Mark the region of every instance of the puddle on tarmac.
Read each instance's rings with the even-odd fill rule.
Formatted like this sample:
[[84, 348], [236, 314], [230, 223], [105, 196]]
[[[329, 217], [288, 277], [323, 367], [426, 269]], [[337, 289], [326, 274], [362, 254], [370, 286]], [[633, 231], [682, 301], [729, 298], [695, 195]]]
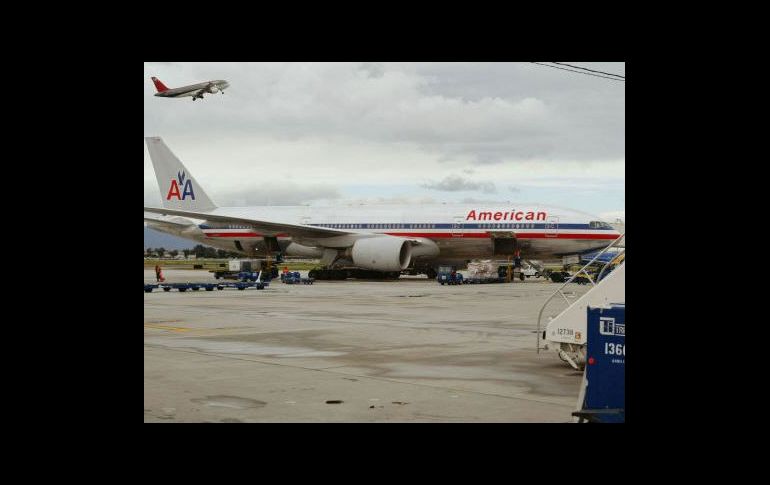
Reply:
[[268, 356], [281, 357], [331, 357], [344, 355], [344, 352], [320, 351], [303, 347], [295, 347], [260, 345], [255, 343], [232, 341], [218, 341], [203, 339], [188, 338], [182, 339], [174, 338], [159, 337], [155, 338], [146, 338], [145, 342], [171, 348], [191, 348], [203, 352]]
[[402, 363], [396, 364], [388, 364], [380, 366], [388, 370], [384, 373], [389, 377], [416, 378], [462, 379], [492, 379], [513, 380], [516, 376], [508, 371], [494, 370], [482, 367], [468, 366], [434, 365], [422, 365]]
[[267, 403], [257, 400], [235, 396], [219, 395], [213, 396], [206, 396], [206, 398], [201, 398], [191, 399], [192, 402], [212, 407], [222, 407], [234, 409], [251, 409], [264, 407]]

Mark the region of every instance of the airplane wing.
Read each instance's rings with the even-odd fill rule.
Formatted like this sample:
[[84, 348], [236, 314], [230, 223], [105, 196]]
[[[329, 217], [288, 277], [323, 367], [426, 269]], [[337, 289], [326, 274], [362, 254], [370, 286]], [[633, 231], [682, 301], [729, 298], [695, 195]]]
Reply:
[[[299, 242], [303, 241], [309, 244], [327, 247], [350, 247], [358, 238], [379, 237], [401, 237], [382, 234], [376, 235], [347, 230], [343, 230], [319, 227], [253, 219], [233, 216], [162, 208], [151, 208], [145, 207], [143, 211], [161, 214], [188, 217], [196, 219], [251, 226], [256, 230], [268, 235], [286, 234]], [[403, 237], [414, 246], [420, 246], [435, 247], [435, 243], [424, 238]], [[157, 220], [153, 222], [163, 222]]]
[[261, 232], [269, 234], [287, 234], [293, 237], [317, 239], [357, 234], [353, 231], [349, 231], [311, 226], [299, 225], [237, 217], [232, 216], [180, 210], [160, 208], [153, 208], [145, 207], [143, 211], [168, 215], [173, 215], [226, 223], [239, 224], [246, 224]]

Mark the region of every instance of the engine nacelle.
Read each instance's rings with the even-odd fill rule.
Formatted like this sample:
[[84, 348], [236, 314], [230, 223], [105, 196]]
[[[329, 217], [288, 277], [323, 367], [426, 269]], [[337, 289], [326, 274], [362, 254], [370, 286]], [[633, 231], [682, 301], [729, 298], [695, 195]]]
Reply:
[[409, 240], [396, 237], [384, 236], [386, 237], [376, 237], [361, 239], [357, 240], [352, 247], [350, 254], [355, 265], [361, 268], [382, 271], [400, 271], [408, 267], [411, 260], [412, 246]]

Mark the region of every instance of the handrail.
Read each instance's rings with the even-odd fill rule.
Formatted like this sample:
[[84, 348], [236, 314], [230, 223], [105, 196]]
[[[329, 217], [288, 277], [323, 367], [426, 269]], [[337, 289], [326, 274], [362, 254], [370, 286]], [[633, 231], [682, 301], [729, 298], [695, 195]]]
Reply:
[[602, 280], [602, 276], [606, 270], [608, 268], [614, 263], [622, 256], [623, 256], [625, 252], [625, 247], [622, 251], [617, 254], [614, 258], [604, 265], [604, 266], [600, 271], [597, 276], [597, 282]]
[[[543, 311], [551, 300], [559, 293], [569, 305], [570, 302], [561, 290], [569, 283], [572, 282], [582, 271], [594, 287], [596, 284], [585, 269], [592, 264], [603, 254], [624, 238], [626, 232], [624, 232], [610, 244], [598, 253], [596, 255], [591, 261], [586, 264], [572, 276], [547, 299], [541, 308], [538, 317], [536, 335], [537, 333], [537, 347], [536, 351], [539, 355], [540, 345], [540, 327]], [[602, 273], [616, 257], [605, 265], [600, 273]], [[625, 253], [625, 248], [619, 255]], [[598, 276], [596, 281], [599, 281]]]

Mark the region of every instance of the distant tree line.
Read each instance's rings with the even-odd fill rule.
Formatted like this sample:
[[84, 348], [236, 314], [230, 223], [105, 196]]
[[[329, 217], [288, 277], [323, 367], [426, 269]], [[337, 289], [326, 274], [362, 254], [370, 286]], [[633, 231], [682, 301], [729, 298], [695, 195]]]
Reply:
[[[213, 248], [202, 245], [197, 245], [192, 249], [184, 249], [181, 251], [186, 259], [190, 254], [194, 254], [198, 258], [217, 258], [222, 259], [243, 256], [236, 252]], [[157, 248], [146, 248], [144, 251], [144, 257], [159, 257], [157, 258], [163, 257], [166, 252], [172, 257], [177, 257], [180, 251], [176, 250], [167, 250], [162, 247]]]

